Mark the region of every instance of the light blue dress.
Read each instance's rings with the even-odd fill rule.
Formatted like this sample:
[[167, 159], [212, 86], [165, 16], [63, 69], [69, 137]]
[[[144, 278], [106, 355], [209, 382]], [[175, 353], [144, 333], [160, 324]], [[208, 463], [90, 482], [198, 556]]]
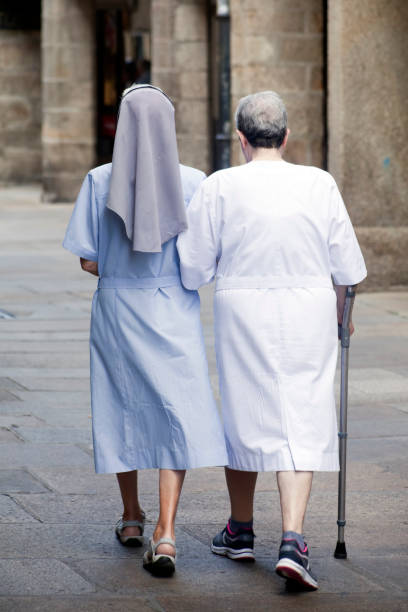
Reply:
[[[226, 465], [227, 459], [223, 431], [210, 386], [200, 319], [200, 300], [197, 292], [187, 290], [181, 285], [176, 240], [166, 242], [161, 253], [134, 253], [126, 236], [123, 221], [106, 207], [109, 191], [111, 163], [91, 170], [84, 181], [65, 235], [63, 246], [80, 257], [97, 262], [100, 278], [92, 305], [90, 342], [91, 364], [91, 390], [95, 468], [97, 473], [114, 473], [146, 468], [186, 469], [207, 466]], [[204, 175], [200, 171], [180, 165], [185, 202], [186, 206]]]

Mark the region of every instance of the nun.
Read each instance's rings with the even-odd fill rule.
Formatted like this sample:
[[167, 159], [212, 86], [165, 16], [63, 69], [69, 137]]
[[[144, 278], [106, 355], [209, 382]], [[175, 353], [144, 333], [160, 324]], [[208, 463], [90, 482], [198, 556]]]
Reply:
[[346, 286], [360, 283], [366, 276], [365, 264], [350, 220], [335, 181], [328, 173], [317, 168], [287, 163], [282, 156], [289, 135], [285, 106], [277, 93], [268, 91], [247, 96], [239, 102], [236, 117], [237, 132], [247, 164], [217, 172], [201, 183], [188, 209], [188, 230], [179, 235], [178, 244], [183, 284], [192, 291], [216, 278], [215, 307], [215, 340], [228, 458], [226, 474], [231, 504], [231, 517], [223, 531], [214, 538], [211, 551], [235, 560], [254, 559], [253, 502], [257, 473], [261, 471], [277, 471], [282, 515], [282, 541], [276, 571], [282, 576], [296, 580], [307, 588], [316, 589], [318, 584], [310, 570], [307, 547], [303, 538], [303, 522], [311, 488], [313, 471], [338, 471], [337, 427], [333, 384], [337, 357], [337, 324], [341, 319]]
[[210, 385], [200, 318], [200, 302], [198, 292], [184, 289], [181, 283], [176, 242], [177, 235], [187, 228], [186, 208], [194, 192], [205, 176], [202, 172], [179, 164], [175, 131], [174, 108], [169, 98], [159, 88], [142, 85], [125, 90], [121, 103], [112, 162], [91, 170], [84, 180], [67, 229], [63, 246], [79, 257], [83, 270], [100, 277], [92, 304], [90, 339], [90, 363], [92, 419], [95, 469], [97, 473], [116, 473], [123, 502], [123, 515], [116, 526], [116, 534], [122, 545], [142, 546], [145, 516], [139, 504], [137, 473], [138, 469], [159, 468], [160, 516], [142, 562], [154, 575], [171, 575], [175, 570], [176, 554], [174, 526], [178, 503], [186, 469], [225, 465], [227, 457], [223, 433]]

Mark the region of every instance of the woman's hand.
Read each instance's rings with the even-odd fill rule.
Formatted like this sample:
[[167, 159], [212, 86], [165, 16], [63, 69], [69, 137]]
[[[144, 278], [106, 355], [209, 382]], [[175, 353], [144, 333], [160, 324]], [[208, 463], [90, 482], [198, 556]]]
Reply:
[[99, 276], [98, 270], [98, 266], [97, 262], [92, 261], [85, 259], [81, 257], [80, 260], [81, 268], [85, 271], [96, 276]]

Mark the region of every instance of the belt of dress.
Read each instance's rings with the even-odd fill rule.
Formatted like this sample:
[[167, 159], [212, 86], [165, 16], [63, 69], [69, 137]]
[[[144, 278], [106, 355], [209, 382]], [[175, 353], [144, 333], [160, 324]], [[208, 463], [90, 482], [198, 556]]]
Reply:
[[112, 288], [116, 289], [120, 288], [125, 289], [129, 288], [130, 289], [139, 288], [143, 289], [150, 288], [161, 288], [173, 286], [181, 286], [181, 281], [179, 276], [165, 276], [160, 277], [131, 278], [109, 277], [103, 277], [98, 280], [98, 289]]
[[283, 275], [279, 276], [229, 276], [217, 277], [216, 282], [216, 290], [247, 289], [304, 288], [324, 288], [333, 289], [333, 284], [330, 276], [308, 276]]

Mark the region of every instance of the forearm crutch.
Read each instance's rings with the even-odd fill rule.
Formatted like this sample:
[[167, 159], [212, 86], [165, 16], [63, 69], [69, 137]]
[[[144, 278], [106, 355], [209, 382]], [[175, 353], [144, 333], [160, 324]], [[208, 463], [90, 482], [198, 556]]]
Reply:
[[338, 435], [339, 437], [339, 460], [340, 466], [338, 486], [338, 517], [337, 521], [338, 529], [338, 538], [336, 548], [334, 554], [335, 558], [342, 559], [347, 558], [347, 554], [344, 536], [344, 532], [346, 523], [345, 516], [346, 484], [347, 433], [348, 384], [349, 349], [350, 343], [350, 335], [349, 326], [355, 295], [354, 287], [348, 286], [346, 292], [342, 323], [339, 327], [339, 338], [341, 342], [341, 372], [340, 395], [340, 426]]

